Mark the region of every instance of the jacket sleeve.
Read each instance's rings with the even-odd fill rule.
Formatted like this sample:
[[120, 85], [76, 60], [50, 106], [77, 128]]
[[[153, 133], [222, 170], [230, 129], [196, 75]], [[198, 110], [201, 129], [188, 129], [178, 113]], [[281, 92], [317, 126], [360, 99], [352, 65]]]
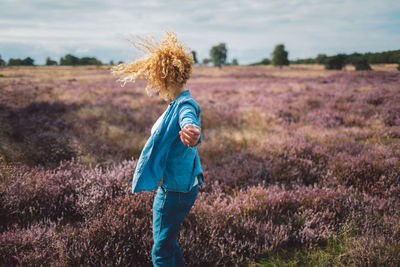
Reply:
[[[179, 124], [181, 129], [183, 129], [186, 125], [191, 124], [195, 125], [201, 128], [200, 110], [198, 113], [195, 108], [192, 104], [188, 103], [184, 103], [180, 106], [179, 113]], [[202, 131], [200, 131], [200, 138], [197, 144], [196, 145], [202, 142]]]

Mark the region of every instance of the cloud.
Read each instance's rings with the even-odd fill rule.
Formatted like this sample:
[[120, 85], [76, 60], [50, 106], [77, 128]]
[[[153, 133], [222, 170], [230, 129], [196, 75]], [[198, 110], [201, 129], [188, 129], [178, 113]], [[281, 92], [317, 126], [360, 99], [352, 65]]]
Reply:
[[79, 1], [21, 0], [2, 0], [2, 8], [0, 12], [0, 52], [3, 58], [33, 56], [31, 46], [35, 48], [38, 63], [43, 62], [46, 56], [59, 57], [66, 53], [94, 53], [87, 56], [95, 56], [104, 60], [130, 60], [135, 52], [123, 38], [129, 37], [129, 33], [150, 34], [160, 38], [164, 30], [170, 28], [178, 32], [178, 38], [185, 41], [190, 47], [198, 52], [199, 59], [206, 57], [211, 46], [223, 41], [227, 44], [230, 58], [237, 58], [242, 63], [250, 63], [269, 56], [276, 44], [284, 43], [289, 52], [289, 58], [312, 57], [319, 53], [335, 54], [341, 52], [361, 52], [397, 49], [400, 42], [400, 2], [391, 0], [373, 1], [338, 0], [334, 1], [311, 0], [299, 1], [292, 0], [282, 1], [222, 0], [186, 1], [171, 0], [125, 1], [120, 0], [108, 1], [104, 0], [96, 1], [83, 0]]

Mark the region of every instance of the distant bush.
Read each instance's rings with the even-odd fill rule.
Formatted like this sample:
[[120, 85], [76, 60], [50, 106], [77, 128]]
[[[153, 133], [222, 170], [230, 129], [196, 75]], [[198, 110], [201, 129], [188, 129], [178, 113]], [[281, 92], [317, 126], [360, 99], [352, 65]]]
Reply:
[[207, 58], [205, 58], [202, 60], [202, 64], [205, 65], [207, 65], [212, 62], [211, 59]]
[[83, 58], [79, 58], [78, 63], [80, 65], [102, 65], [102, 62], [99, 60], [93, 57], [81, 57]]
[[22, 60], [18, 58], [10, 58], [8, 62], [8, 65], [11, 66], [20, 66], [18, 65], [26, 66], [33, 66], [34, 64], [34, 60], [32, 58], [28, 57]]
[[400, 63], [399, 61], [397, 68], [397, 70], [399, 70], [400, 72]]
[[0, 67], [2, 67], [6, 65], [6, 63], [2, 58], [0, 54]]
[[269, 58], [265, 58], [263, 59], [259, 62], [263, 65], [267, 65], [271, 64], [271, 60]]
[[8, 61], [8, 66], [15, 66], [22, 65], [22, 60], [17, 58], [10, 58]]
[[400, 61], [400, 50], [391, 50], [393, 51], [388, 51], [373, 53], [369, 53], [363, 54], [368, 58], [368, 62], [371, 64], [377, 64], [388, 63], [388, 64], [392, 63], [396, 63]]
[[46, 65], [50, 66], [55, 65], [57, 65], [57, 62], [51, 59], [49, 58], [51, 57], [47, 57], [46, 60]]
[[343, 54], [339, 54], [334, 56], [328, 57], [325, 61], [325, 68], [328, 70], [341, 70], [346, 64], [346, 56]]
[[263, 59], [259, 62], [254, 63], [250, 64], [250, 66], [263, 65], [269, 65], [271, 64], [271, 60], [269, 58], [265, 58]]
[[316, 60], [312, 58], [304, 58], [306, 59], [302, 59], [292, 60], [289, 62], [292, 64], [315, 64], [316, 62]]
[[327, 59], [327, 55], [325, 54], [318, 54], [315, 60], [316, 62], [316, 63], [320, 64], [324, 64], [326, 59]]
[[66, 55], [60, 59], [60, 65], [77, 65], [79, 60], [78, 58], [70, 54], [68, 54]]
[[354, 64], [356, 70], [371, 70], [371, 66], [370, 66], [366, 57], [360, 57]]
[[[346, 57], [346, 64], [355, 64], [360, 57], [365, 57], [369, 64], [381, 64], [386, 63], [391, 64], [400, 62], [400, 50], [394, 50], [392, 51], [388, 51], [373, 53], [357, 53], [357, 52], [350, 54], [344, 54]], [[325, 64], [325, 61], [328, 57], [324, 54], [318, 54], [316, 58], [309, 58], [299, 59], [291, 61], [291, 63], [296, 64], [311, 64], [316, 63], [321, 64]]]
[[101, 65], [102, 63], [101, 61], [93, 57], [85, 57], [79, 58], [70, 54], [68, 54], [66, 55], [60, 59], [60, 65]]

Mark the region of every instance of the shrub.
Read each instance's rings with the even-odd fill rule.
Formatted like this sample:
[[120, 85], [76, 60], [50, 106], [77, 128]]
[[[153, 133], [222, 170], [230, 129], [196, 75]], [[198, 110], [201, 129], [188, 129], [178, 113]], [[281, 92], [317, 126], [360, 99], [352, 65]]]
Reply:
[[[69, 105], [56, 101], [54, 103], [44, 102], [33, 102], [22, 108], [10, 108], [5, 105], [5, 116], [0, 117], [0, 122], [3, 126], [4, 136], [8, 139], [9, 145], [13, 148], [7, 153], [2, 152], [14, 161], [27, 163], [31, 165], [41, 164], [56, 167], [61, 160], [68, 160], [77, 155], [71, 145], [71, 138], [67, 134], [72, 123], [66, 121], [64, 116], [68, 109], [74, 109], [77, 105], [73, 104]], [[18, 151], [21, 151], [19, 155], [15, 155]]]
[[[0, 188], [1, 208], [1, 219], [0, 230], [3, 231], [11, 224], [17, 224], [20, 226], [26, 226], [32, 223], [44, 221], [48, 220], [53, 221], [62, 220], [75, 221], [81, 219], [83, 215], [78, 205], [78, 184], [80, 179], [79, 174], [76, 170], [70, 169], [60, 169], [53, 172], [46, 170], [42, 167], [36, 167], [31, 169], [22, 165], [20, 166], [15, 166], [12, 177], [7, 178], [8, 183]], [[66, 164], [70, 166], [75, 164]]]
[[218, 182], [224, 190], [224, 191], [229, 192], [250, 186], [254, 186], [263, 182], [267, 183], [271, 183], [271, 162], [263, 159], [258, 159], [250, 154], [243, 152], [234, 152], [228, 155], [215, 160], [211, 163], [204, 164], [205, 178], [205, 187], [208, 191], [212, 189], [212, 184]]
[[180, 239], [189, 266], [227, 266], [236, 265], [244, 262], [248, 259], [255, 259], [266, 251], [272, 251], [278, 248], [288, 249], [298, 246], [313, 247], [323, 242], [326, 237], [339, 226], [351, 208], [355, 204], [344, 188], [333, 189], [299, 186], [291, 190], [287, 190], [279, 186], [264, 187], [252, 187], [247, 190], [242, 190], [233, 196], [228, 196], [215, 190], [209, 194], [201, 194], [183, 227]]
[[136, 161], [125, 161], [119, 164], [102, 168], [97, 165], [92, 169], [88, 169], [80, 163], [80, 159], [76, 160], [61, 162], [57, 168], [51, 171], [39, 166], [32, 168], [22, 165], [18, 165], [8, 172], [13, 176], [7, 178], [6, 186], [0, 187], [0, 198], [1, 202], [0, 211], [0, 230], [5, 230], [10, 224], [17, 224], [21, 226], [25, 226], [34, 222], [49, 221], [79, 222], [100, 212], [102, 212], [103, 206], [109, 200], [118, 196], [127, 195], [130, 189], [131, 176], [136, 165]]
[[40, 224], [34, 224], [26, 229], [21, 229], [15, 228], [0, 234], [0, 266], [63, 266], [63, 255], [59, 255], [59, 248], [60, 244], [57, 239], [55, 225], [54, 223], [48, 226], [44, 226]]
[[345, 65], [346, 60], [346, 56], [343, 54], [340, 54], [326, 58], [325, 63], [325, 69], [330, 70], [341, 70]]
[[308, 113], [306, 117], [307, 121], [307, 122], [311, 122], [315, 124], [317, 126], [328, 128], [334, 128], [344, 124], [344, 120], [342, 116], [339, 112], [338, 112], [330, 110], [325, 110], [317, 109], [319, 110], [312, 111]]
[[46, 63], [45, 64], [49, 66], [57, 65], [57, 61], [53, 60], [49, 57], [46, 58]]
[[[226, 266], [242, 264], [249, 259], [254, 259], [266, 251], [271, 251], [280, 248], [290, 248], [295, 246], [312, 247], [322, 243], [344, 220], [357, 202], [351, 196], [351, 192], [341, 187], [334, 189], [311, 187], [297, 187], [292, 190], [286, 190], [279, 186], [265, 187], [252, 187], [247, 190], [240, 191], [231, 196], [218, 190], [218, 186], [214, 186], [214, 190], [210, 193], [200, 193], [192, 210], [184, 220], [178, 241], [181, 245], [187, 266], [212, 266], [219, 265]], [[133, 196], [121, 196], [110, 201], [105, 207], [105, 211], [87, 222], [85, 228], [69, 242], [74, 244], [67, 254], [70, 260], [69, 264], [100, 265], [129, 265], [130, 262], [135, 261], [136, 266], [151, 266], [151, 249], [152, 245], [151, 224], [151, 207], [153, 195], [146, 193]]]
[[396, 192], [395, 188], [400, 182], [400, 174], [394, 170], [400, 167], [400, 162], [398, 157], [398, 153], [394, 153], [389, 149], [385, 149], [374, 146], [365, 146], [359, 154], [351, 155], [345, 152], [338, 153], [330, 164], [334, 174], [339, 180], [343, 184], [347, 186], [352, 186], [366, 192], [383, 197], [390, 195], [394, 192]]
[[67, 265], [72, 266], [80, 265], [91, 266], [130, 266], [134, 263], [135, 266], [152, 266], [151, 261], [151, 251], [153, 242], [152, 237], [152, 198], [154, 194], [142, 193], [133, 196], [129, 195], [116, 197], [106, 203], [102, 211], [97, 213], [94, 217], [90, 218], [85, 222], [85, 226], [73, 235], [68, 238], [68, 244], [65, 244], [67, 260]]
[[371, 70], [371, 66], [369, 65], [368, 60], [366, 57], [360, 57], [354, 64], [356, 70]]
[[271, 60], [269, 58], [265, 58], [261, 60], [260, 63], [262, 65], [267, 65], [271, 64]]
[[311, 185], [318, 182], [320, 178], [326, 171], [326, 165], [329, 158], [327, 154], [327, 149], [324, 145], [307, 141], [302, 139], [290, 139], [290, 141], [283, 142], [278, 148], [273, 150], [270, 155], [272, 168], [271, 180], [278, 183], [284, 183], [289, 185], [300, 184]]

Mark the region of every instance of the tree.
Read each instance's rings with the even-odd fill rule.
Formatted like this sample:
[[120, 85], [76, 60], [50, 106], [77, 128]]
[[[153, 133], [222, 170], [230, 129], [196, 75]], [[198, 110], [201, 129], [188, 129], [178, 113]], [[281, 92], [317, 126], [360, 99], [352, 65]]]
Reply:
[[64, 57], [60, 59], [60, 65], [102, 65], [102, 62], [99, 60], [93, 57], [85, 57], [79, 58], [70, 54], [68, 54]]
[[66, 55], [60, 59], [60, 65], [77, 65], [79, 61], [79, 58], [76, 57], [70, 54], [68, 54]]
[[361, 57], [355, 61], [354, 64], [356, 70], [371, 70], [371, 68], [368, 62], [368, 59], [365, 57]]
[[28, 57], [26, 57], [26, 58], [22, 60], [22, 65], [29, 66], [33, 66], [34, 64], [34, 60], [32, 58]]
[[328, 70], [341, 70], [346, 64], [346, 55], [342, 54], [337, 54], [339, 55], [332, 56], [327, 58], [325, 62], [325, 68]]
[[290, 64], [314, 64], [316, 63], [316, 59], [312, 58], [306, 58], [302, 59], [299, 59], [290, 61]]
[[46, 60], [46, 65], [50, 66], [57, 65], [57, 63], [54, 59], [53, 61], [50, 57], [47, 57]]
[[256, 62], [248, 65], [252, 66], [263, 65], [267, 65], [271, 64], [271, 60], [269, 58], [265, 58], [263, 59], [259, 62]]
[[364, 54], [368, 57], [368, 61], [370, 64], [389, 63], [398, 63], [400, 60], [400, 50], [391, 50], [393, 51], [389, 51], [374, 53], [368, 53]]
[[325, 54], [318, 54], [315, 60], [316, 62], [316, 63], [320, 64], [324, 64], [326, 59], [327, 59], [327, 55]]
[[9, 66], [15, 66], [22, 65], [22, 63], [21, 59], [17, 58], [9, 58], [8, 63]]
[[102, 65], [102, 62], [99, 60], [93, 57], [81, 57], [83, 58], [78, 58], [78, 64], [81, 65]]
[[34, 60], [32, 58], [28, 57], [26, 57], [26, 58], [22, 60], [18, 58], [10, 58], [8, 62], [8, 65], [11, 66], [18, 66], [22, 65], [29, 66], [33, 66], [34, 64]]
[[210, 63], [212, 61], [210, 59], [206, 58], [205, 57], [202, 61], [202, 64], [206, 65]]
[[348, 55], [346, 55], [346, 64], [351, 64], [355, 65], [356, 64], [362, 59], [363, 55], [359, 53], [356, 52]]
[[197, 55], [196, 51], [191, 51], [195, 65], [196, 64], [198, 63], [197, 57]]
[[279, 44], [277, 45], [276, 45], [274, 50], [272, 54], [272, 63], [274, 66], [278, 66], [281, 67], [284, 65], [289, 65], [288, 54], [287, 50], [286, 52], [285, 49], [284, 44]]
[[397, 69], [398, 70], [400, 71], [400, 61], [399, 61]]
[[271, 60], [269, 58], [265, 58], [260, 61], [261, 65], [270, 65], [271, 64]]
[[109, 65], [114, 65], [114, 61], [112, 60], [110, 60]]
[[235, 57], [232, 61], [232, 65], [237, 65], [235, 66], [239, 65], [238, 61]]
[[0, 54], [0, 67], [7, 65], [6, 64], [6, 63], [2, 58]]
[[213, 62], [214, 66], [218, 66], [220, 69], [222, 66], [222, 65], [226, 64], [227, 52], [226, 44], [224, 43], [219, 43], [221, 44], [212, 47], [210, 51], [210, 54], [211, 62]]

